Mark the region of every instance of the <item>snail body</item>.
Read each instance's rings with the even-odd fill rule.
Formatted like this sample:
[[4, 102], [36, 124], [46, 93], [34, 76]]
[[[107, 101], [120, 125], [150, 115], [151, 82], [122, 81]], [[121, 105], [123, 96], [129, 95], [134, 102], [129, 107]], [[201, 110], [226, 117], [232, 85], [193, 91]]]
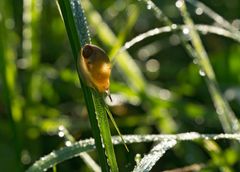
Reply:
[[108, 96], [109, 94], [110, 79], [111, 71], [111, 64], [109, 59], [105, 52], [100, 48], [94, 45], [88, 44], [87, 44], [81, 49], [80, 54], [79, 61], [80, 67], [80, 71], [83, 75], [84, 80], [85, 80], [87, 85], [97, 90], [98, 92], [103, 93], [107, 93]]

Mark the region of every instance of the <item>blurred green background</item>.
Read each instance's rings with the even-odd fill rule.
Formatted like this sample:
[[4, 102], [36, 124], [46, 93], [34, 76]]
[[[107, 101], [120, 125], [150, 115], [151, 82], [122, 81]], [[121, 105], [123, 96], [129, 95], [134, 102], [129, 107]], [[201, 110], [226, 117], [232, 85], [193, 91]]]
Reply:
[[[42, 156], [64, 146], [64, 139], [58, 136], [58, 128], [62, 125], [66, 127], [76, 140], [92, 137], [91, 129], [72, 55], [67, 35], [55, 1], [41, 0], [2, 0], [0, 4], [0, 136], [0, 171], [7, 172], [23, 171]], [[114, 63], [111, 79], [111, 88], [113, 102], [108, 102], [120, 129], [123, 134], [174, 134], [183, 132], [194, 131], [202, 133], [222, 133], [223, 130], [216, 113], [204, 79], [199, 73], [198, 67], [188, 55], [180, 43], [178, 36], [172, 33], [166, 33], [143, 40], [132, 47], [128, 51], [137, 67], [141, 81], [137, 81], [123, 72], [127, 70], [134, 72], [131, 65], [120, 66]], [[83, 7], [85, 9], [90, 31], [92, 42], [103, 48], [112, 57], [117, 59], [116, 53], [123, 44], [136, 36], [153, 28], [163, 26], [156, 18], [152, 11], [148, 10], [145, 4], [134, 0], [116, 1], [107, 0], [103, 1], [92, 0], [91, 2], [84, 0]], [[152, 171], [161, 171], [195, 164], [204, 164], [202, 171], [240, 171], [239, 145], [234, 145], [232, 141], [224, 141], [214, 142], [184, 142], [179, 144], [165, 155], [156, 165]], [[201, 37], [209, 56], [222, 92], [239, 119], [240, 109], [240, 74], [240, 44], [224, 37], [208, 34]], [[130, 171], [135, 165], [134, 158], [137, 153], [144, 155], [151, 149], [152, 143], [146, 143], [129, 145], [130, 153], [126, 152], [123, 146], [116, 146], [115, 149], [120, 171]], [[237, 27], [240, 26], [240, 1], [236, 0], [221, 1], [205, 0], [204, 3]], [[57, 165], [57, 172], [91, 171], [80, 158], [75, 158]], [[175, 6], [175, 1], [161, 0], [163, 1], [154, 1], [173, 22], [182, 23], [182, 19], [179, 12]], [[213, 24], [213, 20], [204, 14], [196, 15], [194, 7], [188, 6], [192, 17], [196, 23]], [[100, 15], [102, 19], [101, 24], [105, 24], [114, 35], [103, 29], [97, 22]], [[96, 153], [91, 151], [91, 156], [96, 160]], [[112, 125], [112, 134], [116, 135], [115, 131]]]

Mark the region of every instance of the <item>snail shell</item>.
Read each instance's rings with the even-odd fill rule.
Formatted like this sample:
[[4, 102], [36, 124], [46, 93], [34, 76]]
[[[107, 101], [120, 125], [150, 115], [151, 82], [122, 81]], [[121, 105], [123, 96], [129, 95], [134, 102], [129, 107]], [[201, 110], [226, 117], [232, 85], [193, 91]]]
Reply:
[[87, 85], [91, 87], [96, 89], [98, 92], [102, 93], [106, 92], [109, 96], [110, 77], [111, 73], [111, 64], [109, 59], [105, 52], [100, 48], [94, 45], [88, 44], [87, 44], [81, 49], [79, 62], [80, 64], [80, 70], [83, 75], [84, 79], [85, 80]]

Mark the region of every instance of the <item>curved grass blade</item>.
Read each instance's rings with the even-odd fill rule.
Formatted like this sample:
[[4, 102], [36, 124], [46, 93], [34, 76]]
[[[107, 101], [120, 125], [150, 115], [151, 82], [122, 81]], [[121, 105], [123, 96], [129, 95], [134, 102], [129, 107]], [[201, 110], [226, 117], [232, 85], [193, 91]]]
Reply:
[[[186, 28], [188, 26], [186, 25], [176, 25], [175, 29], [170, 26], [165, 26], [157, 28], [152, 29], [138, 35], [133, 38], [129, 41], [124, 44], [124, 46], [122, 46], [116, 54], [119, 54], [121, 51], [126, 50], [130, 48], [136, 44], [150, 37], [151, 37], [165, 33], [174, 32], [174, 30], [182, 30]], [[209, 33], [229, 38], [240, 43], [240, 39], [233, 34], [227, 30], [220, 27], [202, 24], [197, 24], [196, 23], [195, 28], [204, 35]]]
[[[41, 172], [50, 168], [54, 165], [56, 165], [66, 160], [79, 156], [79, 154], [83, 152], [87, 152], [92, 150], [95, 149], [95, 144], [94, 139], [86, 139], [74, 143], [70, 146], [66, 147], [64, 147], [59, 150], [54, 151], [43, 157], [39, 160], [34, 163], [27, 171], [28, 172]], [[221, 139], [236, 140], [240, 140], [240, 134], [201, 134], [194, 132], [191, 132], [187, 133], [174, 134], [144, 135], [123, 135], [123, 137], [126, 143], [130, 144], [134, 143], [155, 142], [160, 142], [164, 140], [190, 141], [199, 140], [217, 140]], [[115, 145], [122, 144], [122, 140], [121, 140], [120, 136], [112, 136], [112, 141]]]
[[91, 150], [95, 148], [95, 144], [94, 139], [86, 139], [86, 140], [78, 142], [77, 144], [73, 144], [72, 146], [62, 148], [62, 149], [55, 151], [52, 152], [46, 156], [42, 157], [40, 160], [35, 162], [26, 172], [40, 172], [45, 171], [50, 168], [59, 163], [71, 158], [78, 156], [80, 153], [85, 152]]
[[[80, 153], [79, 155], [85, 163], [92, 171], [97, 172], [101, 172], [101, 169], [99, 165], [98, 167], [98, 165], [91, 157], [88, 153], [84, 152]], [[64, 135], [65, 145], [68, 146], [69, 146], [75, 143], [76, 141], [75, 139], [66, 128], [62, 125], [60, 126], [59, 127], [59, 132], [62, 132]]]
[[239, 32], [237, 27], [235, 27], [229, 22], [220, 15], [207, 6], [203, 3], [197, 0], [186, 0], [187, 2], [191, 4], [197, 8], [199, 8], [203, 10], [203, 12], [211, 18], [222, 27], [227, 29], [232, 32], [239, 38], [240, 34], [240, 32]]

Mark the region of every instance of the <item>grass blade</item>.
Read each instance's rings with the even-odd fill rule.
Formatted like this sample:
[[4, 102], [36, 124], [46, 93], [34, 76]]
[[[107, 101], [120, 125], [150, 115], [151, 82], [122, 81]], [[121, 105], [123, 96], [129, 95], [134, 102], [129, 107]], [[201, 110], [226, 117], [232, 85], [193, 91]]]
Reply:
[[150, 154], [145, 155], [141, 161], [139, 163], [134, 169], [133, 172], [147, 172], [151, 170], [152, 168], [156, 163], [166, 152], [168, 150], [175, 146], [177, 143], [177, 141], [173, 139], [169, 139], [171, 140], [164, 140], [159, 143], [155, 146], [153, 147], [149, 153]]
[[[112, 171], [118, 171], [118, 169], [114, 151], [113, 146], [111, 140], [111, 135], [109, 126], [106, 112], [103, 106], [101, 106], [102, 97], [92, 89], [86, 86], [81, 79], [81, 74], [78, 70], [79, 77], [84, 95], [85, 100], [87, 107], [89, 115], [90, 122], [92, 127], [93, 135], [95, 139], [100, 163], [101, 165], [102, 171], [109, 171], [109, 166]], [[58, 0], [58, 2], [62, 16], [64, 20], [68, 35], [71, 45], [75, 61], [76, 68], [79, 68], [77, 63], [79, 55], [80, 49], [83, 46], [88, 43], [90, 43], [90, 39], [85, 17], [83, 10], [81, 6], [77, 0], [71, 0], [71, 2], [68, 0]], [[101, 137], [102, 137], [103, 143], [102, 145]], [[104, 150], [103, 144], [106, 148]]]
[[112, 115], [112, 114], [107, 106], [105, 104], [105, 108], [111, 121], [113, 124], [117, 132], [122, 140], [123, 143], [127, 151], [129, 152], [129, 150], [125, 142], [119, 129]]
[[102, 96], [99, 95], [97, 91], [93, 90], [92, 91], [94, 97], [93, 102], [94, 102], [94, 106], [96, 109], [96, 116], [98, 121], [98, 125], [101, 133], [100, 133], [103, 140], [103, 142], [108, 160], [109, 165], [112, 171], [118, 171], [118, 169], [114, 152], [113, 145], [112, 145], [110, 129], [107, 116], [106, 111], [103, 104], [102, 103]]
[[[27, 171], [28, 172], [40, 172], [46, 170], [50, 168], [54, 165], [56, 165], [62, 162], [77, 156], [83, 152], [91, 151], [92, 150], [96, 148], [95, 145], [94, 139], [86, 139], [77, 142], [69, 146], [64, 147], [59, 150], [54, 151], [43, 157], [39, 160], [34, 163]], [[135, 143], [154, 142], [160, 142], [166, 140], [184, 141], [205, 140], [219, 140], [223, 139], [232, 140], [240, 140], [240, 134], [202, 134], [194, 132], [188, 132], [190, 133], [170, 134], [148, 135], [123, 135], [123, 137], [126, 143], [131, 144]], [[114, 145], [122, 144], [122, 139], [118, 136], [113, 136], [112, 139]]]
[[203, 12], [211, 18], [222, 27], [227, 29], [232, 32], [234, 33], [232, 34], [236, 34], [236, 37], [237, 35], [239, 39], [240, 33], [237, 28], [232, 25], [220, 15], [218, 14], [210, 8], [203, 3], [197, 0], [186, 0], [187, 2], [191, 4], [197, 8], [199, 8], [203, 10]]
[[[21, 162], [21, 154], [22, 142], [21, 133], [20, 135], [21, 130], [20, 123], [22, 119], [22, 113], [21, 104], [19, 96], [17, 89], [16, 79], [17, 71], [15, 64], [15, 54], [9, 54], [8, 34], [5, 25], [5, 19], [4, 12], [2, 15], [0, 12], [0, 77], [1, 81], [3, 98], [5, 111], [6, 115], [8, 118], [9, 126], [11, 130], [12, 134], [11, 138], [12, 140], [12, 144], [14, 148], [16, 158], [14, 163], [16, 171], [23, 171], [22, 165]], [[0, 7], [5, 7], [3, 6], [5, 5], [1, 4], [0, 3]], [[1, 9], [1, 11], [5, 11], [2, 8]]]

